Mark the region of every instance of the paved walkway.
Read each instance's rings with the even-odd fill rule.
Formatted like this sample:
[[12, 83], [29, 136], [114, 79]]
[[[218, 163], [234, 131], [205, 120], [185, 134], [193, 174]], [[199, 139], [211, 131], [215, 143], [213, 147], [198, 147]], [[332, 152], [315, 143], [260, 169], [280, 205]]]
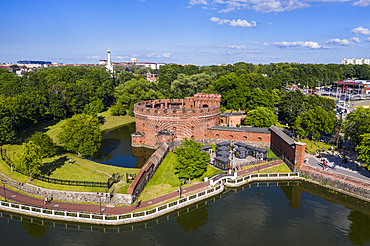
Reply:
[[[355, 154], [351, 153], [347, 155], [347, 159], [348, 159], [347, 163], [343, 163], [341, 158], [337, 158], [326, 152], [322, 153], [322, 157], [327, 159], [331, 163], [335, 163], [335, 168], [327, 168], [328, 172], [339, 174], [366, 182], [370, 183], [370, 172], [362, 167], [357, 161], [357, 157]], [[322, 169], [323, 168], [320, 162], [320, 158], [313, 154], [306, 154], [305, 157], [308, 158], [308, 164], [313, 167]]]
[[[105, 203], [101, 205], [92, 204], [72, 203], [56, 201], [52, 201], [46, 205], [43, 204], [43, 200], [26, 195], [20, 193], [6, 188], [4, 190], [4, 186], [0, 186], [0, 196], [5, 197], [6, 194], [6, 200], [22, 204], [27, 205], [43, 208], [58, 210], [62, 210], [79, 212], [96, 213], [96, 214], [100, 213], [100, 208], [102, 213], [107, 214], [124, 214], [133, 212], [136, 210], [166, 202], [167, 201], [179, 197], [180, 194], [176, 191], [167, 194], [141, 203], [139, 208], [135, 208], [136, 205], [121, 207], [107, 207]], [[241, 171], [238, 172], [238, 177], [241, 176], [247, 175], [251, 173], [282, 164], [284, 161], [278, 160]], [[211, 188], [209, 181], [192, 185], [183, 189], [182, 192], [182, 197], [192, 193], [198, 190], [205, 190]]]

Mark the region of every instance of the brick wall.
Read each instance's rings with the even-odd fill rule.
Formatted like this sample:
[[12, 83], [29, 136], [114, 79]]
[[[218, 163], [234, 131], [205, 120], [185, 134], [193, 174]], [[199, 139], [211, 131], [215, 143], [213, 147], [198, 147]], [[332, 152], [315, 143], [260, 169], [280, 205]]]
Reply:
[[271, 134], [269, 133], [261, 133], [241, 131], [233, 131], [228, 128], [224, 130], [218, 129], [208, 129], [208, 139], [206, 140], [207, 144], [216, 144], [220, 142], [226, 141], [231, 143], [233, 144], [236, 142], [242, 142], [256, 147], [269, 148], [270, 146], [271, 138]]
[[282, 157], [288, 159], [290, 163], [294, 164], [295, 156], [295, 150], [294, 146], [288, 143], [273, 131], [271, 131], [271, 146], [272, 146], [280, 153]]
[[163, 143], [153, 154], [147, 161], [133, 181], [128, 189], [128, 194], [132, 196], [132, 202], [138, 197], [139, 197], [141, 193], [156, 171], [166, 156], [169, 150], [169, 146], [165, 143]]
[[[132, 145], [136, 147], [142, 146], [145, 147], [157, 148], [163, 142], [169, 143], [173, 141], [180, 141], [184, 138], [199, 140], [207, 137], [207, 127], [218, 125], [219, 121], [221, 96], [214, 94], [202, 94], [200, 93], [188, 98], [182, 99], [174, 99], [154, 100], [142, 102], [135, 104], [134, 109], [136, 125], [136, 133], [132, 134]], [[172, 137], [160, 135], [163, 130], [170, 131]], [[137, 134], [140, 131], [141, 135]]]

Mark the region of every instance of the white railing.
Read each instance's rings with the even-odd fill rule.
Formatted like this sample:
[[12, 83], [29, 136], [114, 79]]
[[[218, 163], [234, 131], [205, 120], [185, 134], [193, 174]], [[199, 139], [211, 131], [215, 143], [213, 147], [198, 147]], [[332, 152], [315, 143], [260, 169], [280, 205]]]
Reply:
[[22, 213], [54, 219], [75, 221], [80, 222], [106, 224], [113, 224], [130, 223], [150, 219], [162, 215], [179, 208], [219, 193], [223, 191], [224, 187], [223, 181], [230, 186], [240, 186], [250, 181], [274, 180], [293, 179], [299, 178], [299, 173], [272, 173], [266, 174], [260, 173], [262, 174], [253, 174], [243, 177], [238, 178], [235, 174], [233, 175], [221, 176], [215, 180], [213, 180], [217, 175], [210, 180], [210, 184], [215, 187], [197, 193], [156, 207], [148, 210], [117, 215], [113, 215], [99, 214], [79, 212], [47, 209], [38, 207], [9, 202], [0, 201], [0, 209], [3, 208], [4, 210]]
[[235, 171], [234, 175], [228, 175], [222, 176], [216, 180], [213, 178], [217, 177], [217, 175], [210, 179], [210, 185], [213, 186], [218, 184], [222, 184], [223, 180], [227, 185], [232, 186], [239, 186], [251, 181], [271, 180], [292, 179], [299, 178], [299, 174], [298, 172], [290, 173], [261, 173], [253, 174], [243, 177], [238, 178], [235, 174], [237, 173]]
[[212, 188], [177, 200], [148, 210], [117, 215], [111, 215], [88, 213], [57, 210], [47, 209], [38, 207], [3, 201], [0, 202], [0, 209], [3, 208], [4, 210], [25, 213], [31, 215], [40, 216], [54, 219], [65, 220], [74, 220], [80, 222], [94, 223], [95, 222], [102, 224], [111, 224], [130, 223], [149, 219], [172, 211], [189, 204], [219, 193], [223, 191], [224, 186], [222, 184]]

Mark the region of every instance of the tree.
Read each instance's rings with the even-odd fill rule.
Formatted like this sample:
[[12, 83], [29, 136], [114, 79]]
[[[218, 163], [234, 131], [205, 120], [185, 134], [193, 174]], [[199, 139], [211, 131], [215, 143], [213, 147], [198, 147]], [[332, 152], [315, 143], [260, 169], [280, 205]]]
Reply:
[[122, 104], [122, 103], [118, 101], [115, 106], [114, 104], [110, 109], [110, 111], [111, 115], [116, 116], [122, 115], [126, 115], [127, 108], [128, 107]]
[[304, 138], [306, 136], [306, 132], [302, 127], [302, 121], [303, 121], [301, 116], [297, 116], [296, 120], [293, 126], [297, 131], [298, 135], [298, 138]]
[[356, 151], [358, 155], [358, 159], [362, 160], [363, 161], [369, 166], [370, 164], [370, 133], [367, 133], [360, 136], [361, 141], [360, 142], [360, 144], [356, 147]]
[[100, 126], [98, 119], [92, 116], [84, 114], [78, 114], [67, 120], [67, 122], [62, 126], [62, 130], [58, 136], [59, 140], [64, 144], [65, 149], [76, 152], [80, 156], [93, 156], [99, 149], [101, 145], [102, 137]]
[[42, 166], [41, 148], [32, 141], [30, 141], [23, 144], [23, 154], [21, 155], [17, 155], [16, 160], [16, 168], [24, 173], [26, 173], [30, 175], [30, 181], [32, 181], [32, 177], [36, 174], [40, 174], [41, 173], [40, 169]]
[[176, 175], [180, 178], [193, 179], [202, 175], [207, 169], [208, 164], [210, 160], [210, 156], [207, 152], [203, 152], [202, 149], [203, 145], [192, 140], [188, 140], [186, 137], [182, 141], [180, 146], [176, 148], [174, 152], [177, 156], [176, 162], [174, 167]]
[[104, 110], [104, 106], [102, 101], [101, 99], [97, 99], [94, 101], [90, 102], [90, 103], [85, 105], [83, 113], [86, 114], [96, 117], [98, 113], [102, 112]]
[[274, 111], [268, 108], [262, 107], [258, 107], [257, 109], [249, 111], [246, 116], [244, 124], [246, 125], [258, 127], [269, 127], [272, 125], [276, 125], [278, 121], [278, 118]]
[[133, 115], [134, 107], [135, 103], [147, 100], [156, 99], [163, 99], [164, 97], [159, 91], [155, 90], [155, 84], [146, 80], [142, 78], [138, 80], [133, 79], [123, 84], [121, 84], [115, 88], [115, 97], [117, 98], [117, 102], [121, 102], [121, 104], [127, 105], [128, 110], [130, 115]]
[[172, 84], [172, 91], [174, 91], [175, 96], [179, 98], [184, 98], [189, 96], [193, 96], [195, 94], [199, 92], [203, 89], [208, 87], [210, 84], [210, 76], [205, 73], [200, 73], [202, 74], [196, 74], [188, 76], [188, 75], [183, 74], [179, 74], [177, 78]]
[[249, 84], [242, 75], [242, 77], [237, 76], [234, 72], [224, 76], [214, 82], [214, 88], [222, 97], [221, 101], [221, 105], [228, 109], [232, 109], [237, 110], [246, 108], [247, 98], [250, 94]]
[[16, 130], [10, 117], [4, 116], [6, 117], [1, 118], [0, 121], [0, 141], [8, 142], [9, 141], [16, 137]]
[[347, 113], [346, 119], [344, 122], [344, 128], [345, 138], [350, 138], [350, 141], [356, 145], [359, 145], [361, 140], [361, 135], [365, 134], [370, 132], [370, 109], [366, 109], [362, 107], [359, 107], [354, 111], [348, 114]]
[[304, 102], [305, 97], [304, 94], [299, 91], [289, 91], [291, 92], [287, 92], [280, 97], [278, 111], [278, 116], [279, 120], [292, 126], [295, 121], [297, 116], [304, 108], [302, 107]]
[[309, 109], [307, 113], [301, 113], [302, 120], [302, 124], [301, 125], [304, 130], [306, 134], [311, 133], [314, 138], [318, 138], [320, 137], [322, 133], [333, 133], [334, 129], [337, 119], [334, 111], [326, 111], [320, 106], [318, 106], [312, 109]]
[[45, 133], [39, 132], [34, 133], [29, 139], [29, 141], [31, 141], [36, 145], [40, 147], [40, 150], [41, 158], [43, 158], [54, 155], [56, 151], [56, 148], [54, 143], [50, 136]]

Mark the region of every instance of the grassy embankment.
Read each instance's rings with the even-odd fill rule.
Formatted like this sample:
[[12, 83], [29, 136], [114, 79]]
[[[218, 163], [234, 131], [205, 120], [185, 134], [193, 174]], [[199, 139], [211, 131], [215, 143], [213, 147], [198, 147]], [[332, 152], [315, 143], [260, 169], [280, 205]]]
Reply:
[[[99, 182], [107, 182], [108, 178], [114, 173], [118, 173], [122, 175], [127, 172], [132, 173], [138, 173], [141, 169], [129, 168], [124, 168], [101, 164], [86, 159], [80, 158], [76, 154], [65, 151], [61, 146], [57, 138], [57, 136], [61, 130], [61, 126], [65, 123], [65, 119], [60, 121], [47, 121], [41, 122], [20, 132], [17, 136], [17, 140], [14, 143], [1, 146], [8, 151], [8, 153], [12, 158], [15, 153], [22, 153], [22, 144], [29, 137], [37, 131], [45, 132], [51, 137], [58, 147], [57, 154], [50, 158], [43, 159], [44, 167], [41, 174], [52, 178], [68, 180], [90, 181]], [[129, 116], [111, 116], [109, 112], [106, 111], [99, 114], [104, 119], [104, 123], [101, 128], [103, 131], [116, 128], [123, 125], [134, 122], [136, 118]], [[31, 184], [38, 186], [51, 189], [80, 191], [105, 192], [105, 188], [85, 187], [58, 185], [40, 181], [38, 180], [33, 180]], [[9, 177], [23, 183], [29, 183], [29, 177], [20, 174], [16, 172], [11, 172], [11, 168], [0, 159], [0, 171]], [[73, 164], [69, 165], [69, 158], [73, 159]]]
[[[154, 198], [159, 196], [164, 195], [177, 190], [180, 184], [178, 177], [175, 174], [174, 167], [176, 160], [176, 154], [169, 152], [164, 160], [161, 164], [156, 172], [145, 188], [140, 197], [140, 200], [145, 201], [150, 200]], [[206, 172], [200, 177], [196, 179], [191, 181], [191, 184], [182, 185], [183, 189], [189, 186], [202, 182], [204, 178], [219, 170], [209, 165]]]
[[306, 152], [311, 154], [316, 152], [316, 150], [324, 148], [326, 151], [330, 150], [330, 148], [334, 145], [332, 145], [318, 141], [316, 141], [305, 139], [303, 139], [299, 141], [305, 143], [306, 143]]

